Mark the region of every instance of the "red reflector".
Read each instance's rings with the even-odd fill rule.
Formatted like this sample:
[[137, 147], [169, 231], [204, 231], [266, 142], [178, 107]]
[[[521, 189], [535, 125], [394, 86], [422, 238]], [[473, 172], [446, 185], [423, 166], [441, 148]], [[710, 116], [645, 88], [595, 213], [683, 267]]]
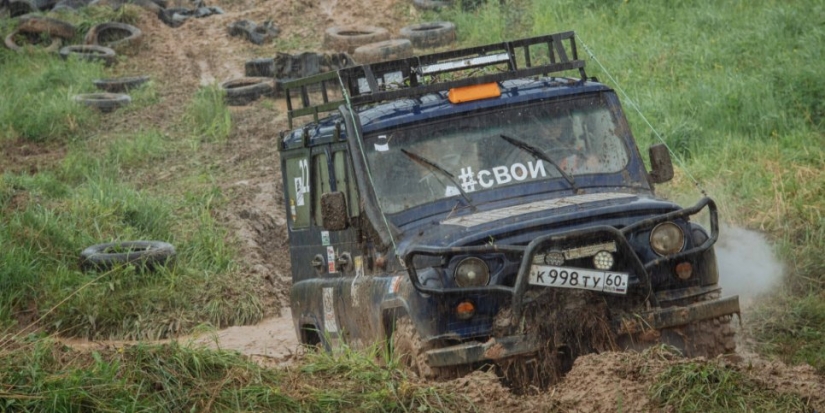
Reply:
[[454, 104], [478, 100], [502, 96], [497, 83], [487, 83], [485, 84], [474, 85], [450, 89], [448, 95], [449, 101]]
[[684, 262], [676, 265], [676, 272], [678, 277], [683, 280], [686, 280], [690, 278], [692, 274], [692, 265], [688, 262]]
[[462, 319], [466, 319], [471, 317], [474, 315], [475, 309], [474, 305], [468, 301], [464, 301], [459, 304], [456, 308], [456, 312], [458, 317]]

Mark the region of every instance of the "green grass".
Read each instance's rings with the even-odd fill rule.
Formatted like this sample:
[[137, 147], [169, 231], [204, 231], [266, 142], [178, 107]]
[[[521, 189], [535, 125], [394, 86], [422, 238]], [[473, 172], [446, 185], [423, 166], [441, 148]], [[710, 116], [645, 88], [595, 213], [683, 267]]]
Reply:
[[[88, 148], [100, 144], [92, 140], [76, 145], [57, 170], [34, 175], [6, 174], [0, 183], [0, 210], [8, 212], [0, 216], [0, 243], [11, 247], [0, 252], [0, 284], [0, 322], [11, 325], [27, 316], [42, 315], [45, 328], [68, 335], [85, 337], [160, 338], [182, 333], [206, 321], [217, 327], [257, 322], [263, 316], [264, 310], [249, 281], [237, 276], [238, 269], [234, 263], [235, 252], [225, 241], [227, 235], [211, 215], [224, 202], [220, 190], [213, 186], [187, 188], [176, 195], [151, 193], [136, 189], [132, 184], [113, 178], [139, 173], [134, 171], [165, 158], [173, 146], [168, 137], [154, 129], [112, 140], [101, 157]], [[144, 273], [129, 267], [117, 268], [106, 274], [84, 273], [78, 265], [78, 253], [88, 246], [99, 243], [135, 239], [151, 239], [169, 242], [176, 246], [178, 256], [174, 268]]]
[[[492, 1], [470, 13], [454, 8], [426, 18], [455, 21], [461, 46], [492, 43], [524, 36], [574, 30], [579, 37], [579, 55], [587, 60], [587, 73], [629, 94], [619, 94], [642, 152], [658, 140], [630, 103], [636, 104], [684, 164], [673, 183], [659, 186], [661, 193], [692, 204], [700, 196], [688, 173], [719, 202], [724, 221], [768, 233], [787, 266], [785, 288], [778, 293], [793, 310], [789, 316], [781, 306], [766, 307], [767, 319], [782, 319], [790, 325], [803, 325], [814, 330], [825, 331], [822, 306], [805, 305], [825, 292], [825, 262], [820, 251], [825, 250], [825, 108], [825, 88], [819, 63], [825, 56], [825, 6], [816, 1], [780, 2], [769, 0], [700, 3], [691, 1], [617, 2], [561, 0], [552, 2], [532, 1], [509, 2], [503, 7]], [[756, 329], [757, 342], [770, 344], [760, 349], [790, 361], [807, 361], [825, 372], [821, 358], [815, 355], [825, 353], [825, 337], [818, 335], [801, 336], [787, 329]], [[588, 55], [585, 44], [604, 68]]]
[[140, 345], [94, 351], [75, 351], [47, 338], [5, 339], [0, 336], [0, 356], [5, 361], [0, 368], [0, 411], [80, 411], [169, 412], [190, 411], [213, 412], [261, 411], [294, 412], [457, 412], [476, 411], [472, 403], [445, 390], [410, 382], [394, 360], [385, 365], [376, 363], [376, 349], [365, 352], [343, 351], [337, 355], [310, 353], [298, 369], [290, 370], [265, 369], [234, 352], [209, 350], [173, 343], [162, 345]]
[[802, 398], [792, 394], [783, 394], [767, 389], [761, 384], [754, 381], [735, 369], [724, 365], [717, 361], [698, 361], [677, 364], [670, 367], [660, 374], [650, 390], [651, 399], [668, 411], [705, 413], [710, 412], [814, 412]]
[[194, 98], [187, 108], [184, 120], [185, 125], [193, 131], [194, 136], [205, 142], [226, 142], [232, 127], [230, 111], [224, 102], [225, 93], [217, 84], [199, 89]]

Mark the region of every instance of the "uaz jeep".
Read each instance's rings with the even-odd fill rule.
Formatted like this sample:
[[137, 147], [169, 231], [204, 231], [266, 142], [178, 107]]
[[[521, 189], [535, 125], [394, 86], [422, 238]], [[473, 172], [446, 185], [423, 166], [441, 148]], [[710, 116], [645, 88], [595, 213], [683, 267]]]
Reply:
[[[708, 197], [688, 209], [655, 197], [653, 185], [671, 180], [674, 168], [663, 144], [650, 147], [651, 172], [646, 170], [615, 91], [585, 74], [583, 61], [578, 58], [574, 34], [568, 32], [336, 70], [284, 84], [290, 128], [279, 140], [293, 277], [291, 304], [295, 327], [301, 342], [330, 348], [345, 342], [354, 347], [388, 339], [409, 366], [423, 376], [439, 376], [485, 364], [496, 365], [507, 379], [545, 385], [571, 366], [574, 357], [590, 352], [643, 347], [662, 342], [676, 346], [689, 356], [711, 356], [735, 350], [730, 320], [739, 310], [738, 297], [721, 298], [713, 246], [718, 236], [717, 210]], [[702, 210], [709, 218], [709, 230], [690, 220]], [[293, 129], [295, 117], [313, 116], [313, 121]]]

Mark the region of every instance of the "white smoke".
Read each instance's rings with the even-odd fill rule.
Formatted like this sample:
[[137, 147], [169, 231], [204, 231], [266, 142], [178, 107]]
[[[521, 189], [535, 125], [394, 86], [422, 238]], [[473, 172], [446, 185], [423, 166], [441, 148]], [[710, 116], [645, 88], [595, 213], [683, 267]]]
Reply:
[[784, 270], [783, 265], [775, 256], [771, 245], [763, 235], [757, 232], [736, 227], [721, 227], [720, 236], [716, 244], [716, 253], [723, 296], [739, 295], [743, 305], [747, 304], [751, 299], [768, 292], [779, 286]]

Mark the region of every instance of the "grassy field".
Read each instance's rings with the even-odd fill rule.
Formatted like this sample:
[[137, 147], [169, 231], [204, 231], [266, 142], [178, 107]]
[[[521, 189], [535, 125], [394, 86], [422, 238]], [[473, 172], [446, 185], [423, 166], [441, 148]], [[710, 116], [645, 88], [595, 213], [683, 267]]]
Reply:
[[[16, 54], [0, 48], [0, 144], [3, 148], [35, 146], [54, 154], [40, 166], [20, 168], [0, 160], [6, 170], [0, 178], [0, 300], [0, 359], [9, 361], [0, 373], [0, 409], [35, 411], [78, 402], [91, 409], [125, 411], [179, 410], [173, 406], [198, 406], [205, 410], [415, 411], [464, 411], [472, 407], [427, 386], [409, 386], [393, 367], [377, 366], [368, 355], [319, 356], [302, 365], [297, 376], [259, 368], [237, 355], [175, 346], [144, 346], [79, 355], [49, 340], [19, 332], [19, 326], [35, 321], [49, 332], [93, 338], [157, 338], [186, 332], [203, 323], [218, 326], [256, 322], [264, 312], [251, 284], [239, 280], [238, 252], [214, 214], [227, 202], [207, 162], [188, 162], [175, 181], [153, 180], [158, 164], [201, 156], [202, 148], [226, 142], [233, 120], [216, 89], [206, 87], [193, 96], [177, 129], [151, 127], [115, 134], [103, 132], [101, 115], [70, 101], [73, 94], [92, 91], [91, 80], [107, 73], [97, 65], [34, 53]], [[674, 182], [659, 189], [671, 197], [695, 200], [700, 196], [688, 174], [719, 201], [725, 221], [768, 234], [787, 269], [782, 288], [760, 301], [745, 323], [761, 352], [793, 362], [808, 362], [825, 373], [825, 203], [825, 87], [820, 69], [825, 43], [825, 6], [816, 1], [638, 2], [512, 0], [504, 8], [496, 2], [468, 10], [454, 9], [424, 13], [421, 19], [446, 19], [457, 23], [460, 45], [473, 45], [573, 29], [597, 60], [588, 57], [588, 74], [629, 93], [621, 97], [642, 149], [658, 138], [632, 106], [636, 105], [683, 162]], [[146, 274], [128, 266], [107, 272], [84, 272], [78, 267], [77, 252], [95, 243], [133, 239], [155, 239], [174, 243], [179, 254], [175, 267]], [[704, 364], [675, 367], [661, 376], [652, 392], [657, 400], [680, 411], [724, 411], [728, 403], [741, 403], [742, 392], [730, 392], [715, 405], [695, 405], [683, 395], [722, 389], [717, 383], [751, 384], [722, 365]], [[152, 83], [133, 94], [133, 106], [108, 116], [116, 123], [157, 100], [156, 86]], [[126, 20], [134, 18], [126, 7], [116, 15], [81, 14], [67, 17], [83, 27], [112, 18]], [[306, 384], [340, 377], [353, 380], [326, 390]], [[764, 402], [793, 407], [798, 400], [772, 399]], [[0, 33], [7, 34], [14, 23], [0, 18]]]
[[[48, 330], [65, 335], [92, 338], [161, 338], [184, 333], [201, 324], [220, 326], [255, 323], [265, 312], [248, 279], [237, 277], [236, 253], [228, 242], [226, 231], [213, 216], [226, 200], [210, 175], [209, 165], [191, 162], [180, 170], [174, 181], [159, 179], [157, 168], [170, 159], [196, 159], [202, 146], [225, 141], [232, 125], [229, 113], [217, 88], [205, 88], [193, 97], [179, 128], [159, 129], [152, 126], [121, 132], [106, 132], [108, 122], [120, 123], [140, 109], [158, 102], [154, 82], [131, 93], [132, 105], [102, 119], [101, 113], [73, 102], [72, 95], [94, 91], [92, 80], [106, 75], [102, 65], [75, 60], [64, 62], [54, 56], [32, 51], [21, 54], [0, 48], [0, 90], [4, 90], [0, 105], [0, 143], [5, 147], [39, 148], [52, 155], [40, 165], [18, 166], [8, 159], [0, 161], [7, 171], [0, 177], [0, 282], [0, 331], [36, 321]], [[137, 271], [134, 267], [120, 267], [105, 272], [81, 271], [77, 254], [91, 244], [151, 238], [172, 243], [177, 249], [176, 266], [153, 273]], [[129, 13], [105, 14], [98, 8], [70, 18], [81, 28], [109, 18], [130, 21]]]

